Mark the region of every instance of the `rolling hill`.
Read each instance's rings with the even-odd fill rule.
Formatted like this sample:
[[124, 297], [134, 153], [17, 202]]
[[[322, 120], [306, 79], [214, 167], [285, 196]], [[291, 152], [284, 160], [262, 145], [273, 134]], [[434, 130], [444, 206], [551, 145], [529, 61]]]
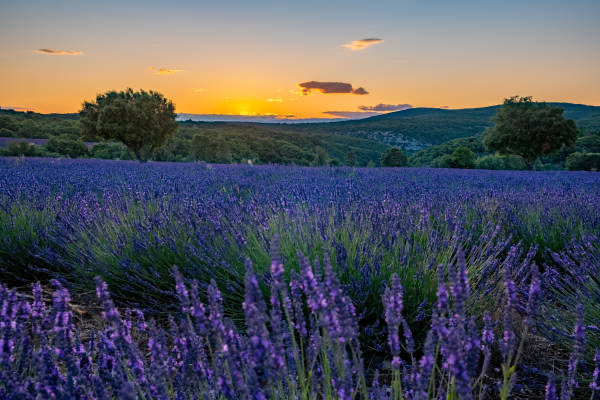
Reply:
[[[481, 133], [491, 124], [490, 120], [500, 106], [496, 105], [489, 107], [462, 109], [414, 108], [359, 120], [354, 120], [339, 122], [292, 125], [286, 128], [291, 130], [341, 134], [364, 138], [403, 148], [410, 152], [421, 150], [454, 139], [473, 136]], [[567, 103], [548, 103], [563, 108], [565, 117], [573, 119], [581, 129], [595, 131], [600, 130], [600, 107]]]
[[[324, 148], [330, 157], [343, 162], [348, 151], [355, 151], [360, 165], [378, 161], [380, 154], [390, 146], [398, 146], [412, 154], [431, 148], [431, 152], [419, 154], [418, 158], [429, 159], [446, 148], [436, 146], [459, 139], [477, 137], [491, 124], [490, 120], [500, 106], [465, 109], [414, 108], [363, 119], [332, 122], [304, 123], [211, 122], [180, 121], [180, 130], [169, 142], [161, 159], [168, 160], [189, 159], [193, 140], [196, 135], [205, 139], [197, 139], [197, 145], [201, 147], [202, 140], [208, 141], [218, 148], [225, 144], [231, 151], [233, 161], [254, 158], [263, 162], [286, 163], [290, 162], [302, 164], [309, 163], [318, 146]], [[26, 113], [9, 110], [0, 110], [0, 137], [25, 138], [49, 138], [54, 136], [65, 135], [77, 138], [79, 134], [78, 114], [50, 114]], [[587, 131], [600, 131], [600, 107], [567, 103], [548, 103], [563, 108], [567, 118], [574, 119], [580, 128]]]

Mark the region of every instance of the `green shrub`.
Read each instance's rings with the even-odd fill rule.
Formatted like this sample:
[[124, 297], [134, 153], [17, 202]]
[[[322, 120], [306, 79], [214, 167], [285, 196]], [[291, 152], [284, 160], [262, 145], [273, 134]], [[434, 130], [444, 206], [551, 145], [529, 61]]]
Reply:
[[408, 165], [408, 158], [404, 151], [396, 147], [392, 147], [382, 154], [381, 161], [382, 166], [387, 167], [400, 167]]
[[90, 152], [90, 156], [94, 158], [107, 159], [121, 159], [124, 152], [128, 152], [126, 147], [122, 145], [118, 144], [104, 143], [98, 143], [93, 146]]
[[23, 141], [13, 142], [9, 143], [4, 153], [9, 156], [36, 156], [40, 155], [37, 146], [26, 141], [27, 140], [21, 140]]
[[480, 169], [497, 170], [519, 170], [526, 169], [525, 163], [521, 157], [512, 155], [507, 156], [503, 156], [495, 154], [491, 154], [482, 157], [476, 160], [476, 168]]
[[88, 149], [86, 145], [80, 140], [75, 139], [68, 137], [62, 136], [60, 137], [54, 137], [49, 139], [45, 146], [48, 151], [60, 154], [67, 157], [74, 158], [84, 157], [88, 155]]
[[470, 169], [475, 167], [475, 156], [473, 151], [469, 148], [465, 146], [459, 146], [454, 150], [452, 154], [447, 154], [437, 158], [432, 162], [432, 166], [438, 168], [453, 168]]
[[600, 170], [600, 153], [587, 153], [575, 152], [568, 156], [566, 161], [566, 165], [567, 169], [572, 170], [577, 170], [596, 171]]

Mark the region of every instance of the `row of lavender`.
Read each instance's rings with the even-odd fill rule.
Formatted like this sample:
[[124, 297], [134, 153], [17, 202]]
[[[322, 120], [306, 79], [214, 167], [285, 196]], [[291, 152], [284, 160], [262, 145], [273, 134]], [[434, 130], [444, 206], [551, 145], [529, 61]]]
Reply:
[[[573, 326], [587, 327], [585, 350], [579, 345], [581, 389], [585, 391], [593, 374], [594, 349], [600, 345], [600, 286], [597, 282], [600, 254], [597, 237], [600, 224], [600, 178], [590, 173], [546, 173], [399, 169], [305, 168], [122, 163], [90, 160], [0, 160], [0, 280], [9, 287], [56, 279], [88, 310], [96, 276], [107, 282], [116, 305], [139, 309], [160, 322], [152, 333], [131, 327], [145, 369], [152, 360], [146, 346], [157, 334], [169, 349], [188, 333], [182, 326], [161, 332], [170, 314], [178, 326], [181, 313], [172, 269], [175, 264], [186, 283], [196, 282], [198, 296], [206, 302], [217, 287], [223, 295], [222, 312], [235, 322], [235, 331], [249, 333], [244, 324], [248, 292], [246, 260], [251, 260], [258, 289], [268, 297], [278, 279], [272, 274], [270, 256], [275, 237], [284, 268], [283, 280], [301, 293], [307, 260], [329, 264], [339, 282], [339, 294], [356, 309], [354, 318], [344, 317], [355, 328], [356, 345], [334, 357], [335, 362], [349, 363], [355, 396], [376, 395], [377, 382], [409, 397], [419, 361], [432, 343], [442, 343], [441, 335], [435, 336], [439, 303], [440, 265], [461, 265], [470, 279], [470, 292], [464, 299], [464, 323], [451, 319], [452, 343], [468, 334], [472, 351], [460, 350], [469, 361], [467, 379], [441, 373], [449, 365], [438, 350], [428, 389], [429, 397], [469, 388], [475, 397], [499, 395], [499, 386], [527, 396], [544, 391], [549, 373], [555, 373], [567, 395], [575, 386], [576, 373], [566, 364], [574, 343]], [[293, 352], [292, 337], [300, 344], [304, 370], [285, 368], [287, 385], [267, 383], [281, 397], [335, 395], [340, 385], [332, 381], [332, 362], [326, 361], [321, 348], [312, 360], [307, 353], [311, 336], [324, 336], [323, 328], [306, 317], [307, 334], [300, 339], [295, 313], [281, 317], [295, 330], [281, 346], [285, 354]], [[486, 366], [480, 348], [485, 319], [499, 338], [504, 338], [503, 326], [528, 327], [520, 348], [510, 336], [487, 348], [491, 352]], [[385, 318], [389, 301], [384, 291], [395, 277], [403, 289], [403, 317]], [[399, 362], [392, 363], [388, 327], [410, 329], [413, 345], [402, 347]], [[527, 312], [530, 285], [536, 281], [533, 264], [539, 265], [541, 288], [535, 308]], [[505, 282], [514, 282], [514, 298], [508, 308]], [[92, 364], [99, 361], [96, 332], [90, 352]], [[86, 319], [80, 339], [85, 346], [91, 345]], [[218, 340], [214, 332], [204, 331], [195, 334], [207, 341]], [[271, 320], [265, 326], [274, 343], [279, 340]], [[58, 361], [58, 371], [68, 379], [65, 361]], [[169, 397], [178, 394], [172, 382], [166, 385]], [[218, 367], [209, 349], [207, 356], [213, 369]], [[510, 377], [503, 378], [501, 365], [506, 364]], [[327, 347], [326, 354], [338, 354], [339, 348]], [[511, 346], [519, 361], [507, 358]], [[266, 308], [269, 320], [274, 309], [270, 303]], [[135, 394], [150, 396], [136, 385]], [[290, 392], [293, 385], [304, 388], [301, 392]], [[459, 262], [460, 248], [464, 251], [464, 262]], [[247, 355], [246, 343], [237, 349]], [[462, 358], [455, 368], [466, 368]], [[452, 330], [462, 323], [464, 332]], [[452, 315], [458, 314], [451, 299]], [[39, 346], [40, 338], [30, 338]]]
[[[458, 266], [438, 267], [439, 285], [430, 328], [423, 348], [418, 350], [403, 313], [403, 288], [396, 274], [383, 294], [391, 365], [388, 371], [376, 371], [372, 380], [365, 371], [358, 332], [356, 311], [350, 299], [345, 295], [327, 257], [322, 270], [317, 263], [314, 268], [301, 254], [301, 271], [286, 284], [283, 278], [284, 267], [276, 256], [270, 269], [271, 287], [268, 306], [251, 265], [247, 264], [244, 301], [245, 329], [243, 333], [224, 314], [222, 295], [213, 281], [208, 288], [208, 306], [201, 302], [197, 282], [188, 287], [176, 267], [174, 273], [180, 309], [177, 317], [169, 316], [167, 325], [146, 320], [140, 311], [127, 309], [122, 316], [111, 300], [106, 283], [96, 280], [96, 291], [102, 310], [103, 321], [87, 331], [75, 324], [68, 291], [56, 280], [51, 307], [47, 307], [40, 284], [34, 285], [32, 301], [0, 285], [0, 396], [4, 398], [103, 399], [168, 398], [229, 399], [456, 399], [510, 398], [516, 385], [517, 368], [530, 330], [534, 328], [541, 292], [541, 281], [535, 264], [531, 264], [531, 281], [524, 304], [519, 297], [515, 283], [508, 275], [504, 277], [504, 305], [502, 333], [498, 335], [489, 313], [484, 314], [482, 332], [477, 327], [477, 321], [467, 314], [470, 290], [463, 253], [458, 251]], [[553, 373], [549, 374], [544, 392], [546, 399], [572, 399], [578, 386], [578, 367], [584, 356], [585, 328], [579, 304], [574, 329], [572, 351], [558, 387]], [[593, 399], [599, 388], [600, 355], [596, 352], [589, 390]], [[498, 348], [502, 358], [496, 362], [492, 356]], [[500, 367], [502, 372], [495, 380], [493, 368]]]

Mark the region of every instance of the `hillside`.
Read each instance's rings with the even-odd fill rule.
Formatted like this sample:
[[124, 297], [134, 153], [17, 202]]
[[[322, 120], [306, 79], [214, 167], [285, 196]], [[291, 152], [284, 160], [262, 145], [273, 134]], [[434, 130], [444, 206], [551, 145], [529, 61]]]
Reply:
[[[401, 147], [412, 154], [452, 140], [480, 135], [491, 124], [490, 120], [500, 106], [478, 108], [453, 110], [430, 108], [415, 108], [362, 119], [337, 122], [286, 124], [243, 122], [203, 122], [181, 121], [179, 131], [159, 156], [162, 160], [189, 160], [194, 152], [198, 153], [198, 146], [221, 148], [225, 145], [225, 160], [229, 159], [229, 152], [233, 161], [252, 159], [262, 162], [308, 164], [314, 155], [317, 146], [323, 147], [330, 157], [343, 162], [348, 151], [356, 152], [359, 165], [365, 165], [370, 161], [377, 162], [381, 153], [390, 145]], [[48, 114], [26, 113], [0, 109], [0, 137], [37, 138], [48, 138], [61, 135], [79, 136], [78, 114]], [[600, 107], [566, 103], [549, 103], [565, 109], [565, 117], [574, 119], [580, 128], [587, 131], [600, 131]], [[419, 155], [428, 160], [437, 153], [442, 153], [446, 149], [435, 149], [429, 154]], [[197, 135], [195, 151], [192, 141]]]
[[[293, 125], [288, 128], [301, 131], [322, 132], [342, 134], [369, 139], [391, 145], [400, 147], [408, 151], [413, 152], [454, 139], [477, 135], [483, 132], [491, 124], [490, 120], [500, 106], [487, 107], [455, 110], [431, 108], [415, 108], [372, 117], [364, 119], [329, 123]], [[548, 103], [565, 109], [565, 118], [574, 119], [579, 127], [586, 130], [600, 130], [600, 107], [567, 103]]]
[[[230, 122], [200, 122], [182, 121], [176, 134], [168, 141], [167, 145], [156, 152], [155, 159], [162, 161], [192, 161], [199, 160], [222, 163], [253, 161], [257, 163], [271, 163], [308, 165], [313, 163], [318, 146], [323, 148], [331, 160], [344, 165], [348, 152], [354, 152], [358, 165], [377, 164], [381, 155], [389, 146], [383, 143], [359, 137], [325, 132], [299, 132], [287, 129], [286, 125]], [[77, 114], [43, 114], [0, 109], [0, 148], [7, 147], [10, 143], [24, 139], [33, 144], [44, 145], [47, 139], [58, 137], [79, 141], [79, 123]], [[114, 144], [103, 144], [94, 150], [93, 143], [87, 143], [91, 157], [108, 158], [129, 158], [128, 152], [122, 146]]]

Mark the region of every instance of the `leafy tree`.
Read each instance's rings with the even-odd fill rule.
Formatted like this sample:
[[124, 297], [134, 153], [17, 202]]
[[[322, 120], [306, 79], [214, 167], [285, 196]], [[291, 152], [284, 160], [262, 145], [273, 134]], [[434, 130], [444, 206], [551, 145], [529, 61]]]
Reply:
[[216, 151], [214, 155], [214, 162], [219, 163], [226, 164], [232, 162], [232, 156], [231, 147], [228, 142], [221, 138], [217, 142], [216, 147]]
[[566, 165], [567, 169], [572, 170], [579, 170], [596, 171], [600, 170], [600, 153], [587, 153], [575, 152], [567, 157], [566, 161]]
[[323, 147], [317, 145], [315, 149], [316, 155], [314, 160], [314, 164], [319, 166], [323, 165], [327, 165], [329, 162], [329, 157], [326, 151]]
[[550, 106], [545, 103], [533, 102], [531, 97], [521, 97], [515, 96], [505, 100], [492, 121], [496, 125], [485, 130], [483, 141], [486, 148], [491, 151], [497, 151], [502, 154], [516, 154], [523, 158], [528, 169], [532, 168], [539, 157], [557, 152], [563, 145], [571, 147], [577, 139], [577, 130], [574, 121], [563, 117], [563, 109], [558, 107]]
[[505, 156], [496, 154], [488, 154], [476, 160], [476, 164], [475, 167], [479, 169], [496, 170], [521, 170], [526, 168], [523, 159], [519, 156], [513, 155], [509, 156]]
[[396, 147], [392, 147], [382, 154], [381, 161], [382, 166], [387, 167], [400, 167], [408, 165], [408, 158], [404, 151]]
[[334, 158], [329, 161], [329, 166], [335, 167], [337, 166], [341, 166], [342, 164], [342, 163], [339, 159], [335, 158]]
[[48, 151], [62, 155], [67, 157], [74, 158], [84, 157], [88, 155], [88, 149], [86, 145], [80, 140], [72, 139], [68, 137], [51, 137], [48, 141], [45, 146]]
[[121, 144], [102, 143], [98, 143], [93, 146], [90, 152], [90, 156], [94, 158], [105, 159], [130, 159], [129, 152], [127, 148]]
[[465, 146], [460, 146], [450, 155], [452, 164], [453, 164], [453, 168], [457, 168], [470, 169], [475, 167], [475, 156], [472, 150]]
[[350, 166], [354, 166], [357, 165], [357, 156], [356, 151], [352, 150], [351, 150], [347, 152], [346, 157], [346, 165]]
[[23, 141], [17, 141], [9, 143], [6, 149], [5, 154], [9, 156], [36, 156], [40, 155], [37, 146], [31, 144], [25, 140], [21, 140]]
[[98, 95], [95, 102], [84, 102], [80, 113], [81, 133], [84, 138], [94, 138], [99, 137], [106, 140], [118, 140], [125, 144], [135, 155], [138, 160], [148, 159], [156, 149], [162, 147], [177, 129], [175, 109], [173, 103], [158, 92], [151, 91], [147, 92], [142, 90], [135, 92], [130, 88], [121, 92], [111, 91]]
[[577, 151], [587, 153], [600, 153], [600, 135], [590, 135], [586, 136], [580, 137], [577, 141], [575, 145]]

